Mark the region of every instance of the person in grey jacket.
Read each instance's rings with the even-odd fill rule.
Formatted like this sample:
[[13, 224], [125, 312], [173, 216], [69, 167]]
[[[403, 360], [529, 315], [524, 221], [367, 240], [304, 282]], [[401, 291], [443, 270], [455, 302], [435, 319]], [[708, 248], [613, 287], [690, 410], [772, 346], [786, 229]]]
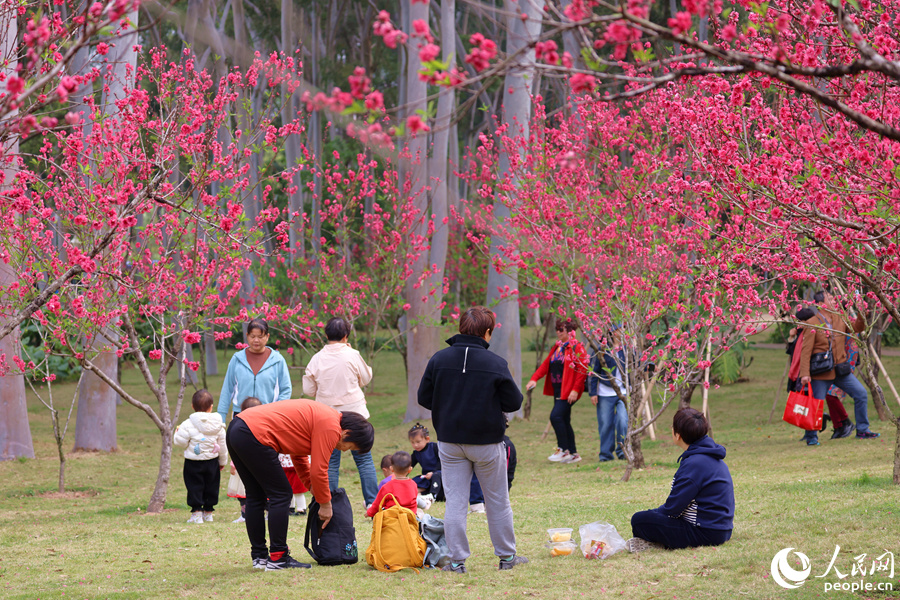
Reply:
[[247, 337], [248, 347], [235, 353], [229, 362], [218, 403], [217, 412], [226, 422], [230, 407], [237, 415], [244, 399], [251, 396], [259, 398], [262, 404], [291, 398], [292, 388], [288, 367], [282, 355], [267, 345], [269, 337], [269, 328], [265, 319], [257, 318], [250, 321], [247, 328]]
[[445, 529], [451, 562], [443, 570], [466, 574], [465, 560], [471, 555], [465, 529], [473, 471], [482, 487], [489, 531], [495, 554], [500, 558], [499, 569], [506, 570], [529, 561], [523, 556], [517, 556], [512, 511], [509, 500], [507, 476], [507, 459], [503, 442], [505, 431], [505, 413], [519, 410], [523, 397], [504, 359], [487, 350], [496, 322], [495, 314], [485, 307], [477, 306], [467, 310], [460, 320], [459, 333], [448, 340], [449, 347], [434, 354], [428, 363], [418, 390], [418, 403], [431, 411], [438, 442], [446, 502]]

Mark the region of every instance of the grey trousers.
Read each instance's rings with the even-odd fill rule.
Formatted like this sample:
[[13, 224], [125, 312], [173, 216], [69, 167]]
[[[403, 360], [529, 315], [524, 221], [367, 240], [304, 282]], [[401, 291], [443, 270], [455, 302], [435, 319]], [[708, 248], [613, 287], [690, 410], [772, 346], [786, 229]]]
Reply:
[[451, 561], [461, 563], [471, 555], [466, 532], [466, 521], [468, 512], [470, 488], [473, 471], [477, 476], [482, 488], [489, 531], [495, 554], [500, 557], [515, 556], [516, 550], [512, 511], [509, 500], [507, 480], [507, 465], [502, 443], [487, 445], [474, 445], [439, 442], [439, 452], [442, 470], [442, 481], [446, 498], [444, 526]]

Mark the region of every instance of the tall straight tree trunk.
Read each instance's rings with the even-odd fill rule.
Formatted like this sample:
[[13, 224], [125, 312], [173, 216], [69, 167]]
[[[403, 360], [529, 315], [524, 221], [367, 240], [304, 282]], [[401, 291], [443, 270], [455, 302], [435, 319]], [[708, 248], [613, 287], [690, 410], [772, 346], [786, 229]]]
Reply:
[[[310, 214], [312, 225], [311, 249], [313, 257], [313, 269], [318, 270], [318, 261], [320, 255], [321, 227], [321, 217], [319, 211], [322, 188], [322, 178], [318, 168], [313, 167], [312, 171], [313, 183], [313, 189]], [[320, 87], [319, 64], [318, 64], [323, 42], [321, 36], [318, 13], [314, 10], [310, 13], [311, 23], [312, 50], [311, 71], [312, 84]], [[322, 127], [320, 115], [320, 111], [313, 111], [310, 117], [311, 138], [313, 153], [313, 160], [321, 167], [321, 159], [323, 152]]]
[[[93, 373], [88, 372], [82, 378], [79, 385], [79, 400], [76, 420], [75, 449], [90, 451], [115, 451], [117, 446], [116, 409], [118, 394]], [[138, 26], [139, 12], [135, 10], [126, 14], [130, 24], [126, 33], [113, 42], [113, 49], [108, 55], [111, 79], [106, 83], [101, 100], [101, 109], [106, 116], [114, 118], [117, 112], [116, 102], [125, 98], [126, 89], [133, 88], [137, 57], [134, 47], [138, 40], [135, 30]], [[95, 333], [89, 347], [100, 352], [92, 361], [111, 379], [118, 380], [119, 361], [115, 352], [111, 349], [117, 340], [115, 334], [108, 330]]]
[[207, 375], [219, 375], [218, 362], [218, 357], [216, 353], [214, 326], [208, 320], [207, 324], [208, 330], [203, 337], [203, 347], [205, 362], [205, 371]]
[[[28, 419], [24, 375], [20, 374], [8, 374], [0, 378], [0, 461], [20, 457], [35, 458]], [[17, 12], [12, 3], [6, 3], [0, 9], [0, 29], [4, 34], [0, 39], [0, 56], [9, 58], [10, 62], [4, 70], [7, 76], [15, 72], [16, 67], [15, 54], [17, 39]], [[13, 161], [17, 156], [19, 150], [17, 137], [13, 135], [5, 145], [1, 147], [0, 164], [2, 179], [0, 183], [0, 194], [10, 184], [15, 176]], [[10, 334], [0, 338], [0, 356], [4, 356], [5, 366], [12, 364], [11, 357], [19, 354], [19, 329], [15, 328]], [[17, 275], [9, 265], [0, 260], [0, 289], [4, 289], [17, 281]], [[9, 118], [16, 117], [16, 111], [11, 111]]]
[[[20, 457], [35, 458], [29, 424], [26, 400], [24, 374], [10, 374], [0, 377], [0, 460], [8, 460]], [[19, 329], [15, 328], [10, 334], [0, 338], [0, 355], [4, 355], [7, 365], [11, 365], [10, 357], [20, 353], [19, 342]], [[16, 275], [8, 265], [0, 261], [0, 287], [5, 288], [18, 280]], [[15, 19], [12, 19], [13, 33], [9, 39], [15, 40]], [[16, 143], [6, 147], [17, 152]], [[11, 171], [4, 169], [3, 175], [9, 178]], [[1, 191], [4, 184], [0, 184]], [[11, 30], [7, 26], [6, 31]]]
[[[92, 372], [88, 371], [84, 373], [79, 382], [79, 398], [76, 416], [74, 451], [93, 451], [109, 452], [117, 450], [116, 401], [119, 395], [105, 381]], [[110, 350], [112, 342], [107, 336], [97, 331], [89, 347], [100, 351], [91, 361], [111, 379], [118, 379], [118, 358], [115, 351]]]
[[[430, 277], [427, 291], [437, 290], [430, 298], [431, 305], [439, 305], [443, 294], [444, 279], [449, 241], [449, 228], [450, 186], [454, 183], [450, 176], [455, 172], [448, 160], [451, 130], [450, 124], [455, 105], [456, 89], [444, 87], [439, 94], [433, 142], [433, 154], [428, 163], [428, 181], [432, 181], [433, 193], [430, 213], [434, 220], [434, 230], [431, 242], [429, 265], [435, 269]], [[443, 40], [455, 40], [456, 33], [455, 20], [455, 0], [441, 0], [441, 36], [443, 59], [448, 65], [447, 69], [452, 70], [455, 66], [454, 45]], [[436, 306], [432, 308], [436, 321], [440, 323], [440, 310]]]
[[[234, 36], [234, 51], [232, 57], [236, 66], [245, 71], [249, 66], [252, 55], [252, 50], [249, 45], [249, 41], [243, 2], [235, 2], [232, 9]], [[247, 189], [243, 191], [243, 197], [244, 217], [252, 224], [256, 224], [258, 213], [258, 201], [256, 197], [257, 185], [257, 174], [255, 170], [255, 157], [251, 157], [251, 167], [246, 177], [248, 182]], [[241, 91], [238, 95], [238, 127], [242, 130], [249, 130], [252, 117], [252, 92]], [[250, 303], [250, 294], [255, 287], [255, 278], [251, 268], [246, 268], [241, 276], [242, 283], [240, 295], [242, 303], [246, 305]], [[247, 143], [246, 136], [242, 136], [238, 143], [242, 153]], [[255, 265], [258, 259], [253, 255], [251, 259]], [[246, 342], [246, 331], [244, 331], [244, 342]]]
[[[488, 269], [487, 302], [497, 315], [497, 328], [493, 333], [490, 349], [507, 360], [515, 382], [520, 382], [522, 373], [517, 270], [512, 267], [506, 267], [503, 273], [492, 267]], [[520, 135], [528, 137], [531, 115], [531, 90], [534, 72], [534, 50], [522, 54], [516, 65], [512, 65], [505, 75], [502, 112], [504, 124], [508, 126], [508, 136], [513, 137]], [[507, 53], [511, 55], [532, 43], [540, 35], [541, 19], [540, 9], [536, 3], [526, 3], [519, 5], [507, 0], [506, 9], [516, 16], [508, 18]], [[498, 226], [503, 227], [510, 215], [510, 209], [506, 203], [496, 201], [493, 212]], [[501, 235], [491, 234], [491, 265], [494, 257], [502, 257], [501, 247], [507, 243]], [[510, 158], [502, 148], [498, 163], [502, 178], [509, 175]], [[521, 12], [527, 13], [528, 19], [524, 21], [517, 16]], [[522, 416], [521, 409], [516, 416]]]
[[[428, 361], [437, 349], [440, 312], [436, 310], [438, 293], [431, 294], [428, 285], [417, 285], [423, 282], [430, 283], [430, 278], [426, 277], [430, 260], [430, 250], [425, 248], [414, 262], [411, 275], [405, 285], [405, 298], [410, 307], [407, 313], [407, 359], [408, 399], [405, 422], [430, 418], [430, 412], [417, 403], [417, 390]], [[427, 135], [421, 131], [417, 134], [408, 136], [409, 161], [406, 173], [411, 185], [410, 193], [414, 201], [418, 219], [413, 233], [423, 239], [429, 235], [429, 201], [426, 188], [428, 182]], [[426, 109], [427, 84], [419, 78], [418, 72], [422, 67], [414, 39], [409, 36], [406, 77], [407, 87], [407, 117]], [[409, 15], [410, 23], [420, 19], [428, 23], [428, 4], [403, 0], [403, 4]]]
[[[300, 255], [304, 240], [302, 215], [303, 211], [303, 203], [301, 178], [298, 172], [291, 179], [289, 186], [297, 188], [288, 195], [288, 204], [290, 219], [294, 220], [289, 230], [289, 246], [291, 253], [291, 261], [296, 260]], [[282, 46], [285, 56], [300, 60], [300, 54], [295, 52], [297, 46], [294, 28], [294, 0], [282, 0], [281, 17], [281, 30]], [[299, 135], [294, 134], [289, 136], [285, 141], [285, 152], [286, 168], [291, 169], [298, 165], [301, 154]], [[285, 101], [282, 111], [282, 124], [286, 125], [297, 118], [298, 108], [298, 101], [294, 94]], [[286, 82], [283, 86], [283, 94], [287, 98], [289, 86]]]

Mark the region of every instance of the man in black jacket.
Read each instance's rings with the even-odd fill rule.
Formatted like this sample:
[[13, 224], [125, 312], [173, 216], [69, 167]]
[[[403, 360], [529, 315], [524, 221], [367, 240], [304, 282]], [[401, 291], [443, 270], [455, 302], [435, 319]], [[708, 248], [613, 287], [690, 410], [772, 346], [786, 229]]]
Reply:
[[470, 554], [466, 531], [466, 522], [470, 484], [474, 470], [483, 490], [489, 531], [496, 555], [500, 558], [499, 569], [506, 570], [527, 562], [527, 558], [516, 555], [513, 516], [508, 493], [506, 455], [503, 443], [506, 412], [514, 412], [521, 407], [523, 397], [504, 359], [488, 350], [490, 338], [496, 323], [494, 312], [481, 306], [468, 309], [460, 320], [459, 333], [448, 340], [450, 347], [436, 353], [429, 361], [418, 390], [418, 404], [431, 410], [435, 430], [437, 434], [446, 502], [445, 531], [451, 562], [444, 570], [466, 574], [465, 561]]

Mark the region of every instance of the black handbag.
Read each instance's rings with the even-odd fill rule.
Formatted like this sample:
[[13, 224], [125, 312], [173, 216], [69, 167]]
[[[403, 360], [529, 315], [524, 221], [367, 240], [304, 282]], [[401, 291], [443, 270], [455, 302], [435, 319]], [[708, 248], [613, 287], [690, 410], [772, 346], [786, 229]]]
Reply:
[[829, 321], [816, 310], [816, 315], [825, 323], [828, 328], [828, 338], [829, 346], [827, 352], [815, 353], [811, 355], [810, 360], [809, 371], [811, 375], [819, 374], [830, 371], [834, 368], [834, 356], [832, 350], [832, 328]]
[[852, 373], [852, 366], [849, 361], [844, 362], [834, 366], [836, 377], [844, 377]]
[[319, 517], [320, 504], [314, 500], [309, 506], [304, 546], [312, 558], [320, 565], [328, 566], [335, 565], [354, 564], [358, 562], [358, 551], [351, 505], [344, 489], [340, 488], [331, 492], [332, 497], [331, 501], [333, 513], [332, 518], [325, 529], [321, 529], [321, 521]]

